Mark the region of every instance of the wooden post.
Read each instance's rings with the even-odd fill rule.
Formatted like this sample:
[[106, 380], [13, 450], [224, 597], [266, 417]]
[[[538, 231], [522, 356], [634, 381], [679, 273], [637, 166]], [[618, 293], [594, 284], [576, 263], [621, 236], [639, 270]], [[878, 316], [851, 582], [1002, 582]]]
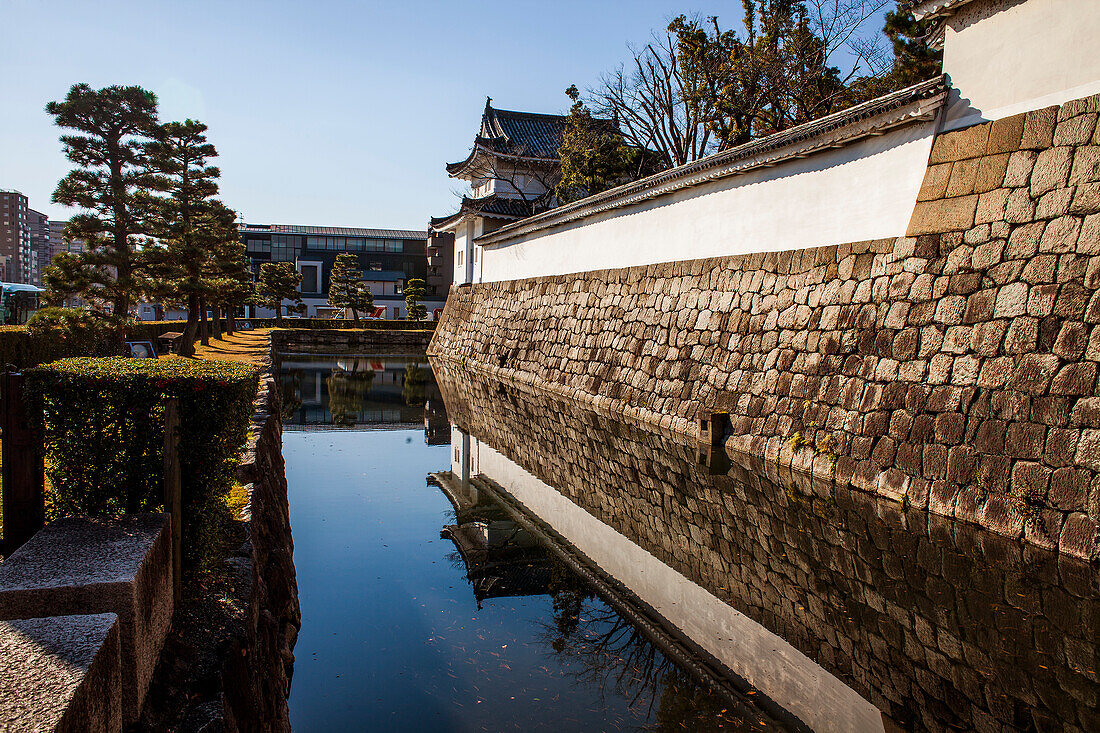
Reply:
[[179, 423], [178, 404], [176, 399], [172, 398], [167, 400], [164, 411], [165, 424], [163, 460], [164, 504], [165, 510], [170, 516], [173, 571], [173, 589], [175, 602], [180, 603], [182, 588], [182, 505], [179, 451]]
[[0, 402], [0, 429], [2, 433], [2, 447], [3, 538], [5, 552], [10, 553], [28, 540], [44, 525], [44, 468], [42, 438], [28, 423], [24, 389], [24, 375], [16, 372], [4, 372], [0, 378]]

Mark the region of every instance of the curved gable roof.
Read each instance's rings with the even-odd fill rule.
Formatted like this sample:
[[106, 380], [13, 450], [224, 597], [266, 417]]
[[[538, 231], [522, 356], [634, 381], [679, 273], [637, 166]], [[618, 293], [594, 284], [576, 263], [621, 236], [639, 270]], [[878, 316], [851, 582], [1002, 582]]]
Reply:
[[487, 98], [480, 129], [467, 159], [446, 165], [447, 172], [453, 176], [470, 168], [480, 152], [535, 161], [556, 161], [564, 130], [569, 120], [568, 115], [555, 115], [495, 109], [491, 107], [491, 99]]

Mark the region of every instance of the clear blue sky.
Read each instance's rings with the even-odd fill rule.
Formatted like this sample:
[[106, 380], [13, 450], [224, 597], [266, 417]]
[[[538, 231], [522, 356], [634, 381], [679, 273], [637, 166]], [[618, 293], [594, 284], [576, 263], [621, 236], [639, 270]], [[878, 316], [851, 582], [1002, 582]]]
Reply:
[[159, 95], [162, 120], [192, 117], [207, 123], [222, 172], [222, 198], [251, 222], [424, 229], [429, 216], [451, 213], [459, 183], [446, 177], [443, 164], [466, 157], [487, 95], [501, 108], [558, 113], [569, 108], [563, 90], [572, 82], [584, 89], [628, 57], [626, 43], [642, 41], [680, 12], [719, 16], [730, 27], [742, 16], [737, 0], [576, 0], [489, 2], [410, 0], [391, 2], [336, 0], [248, 2], [233, 0], [0, 0], [0, 188], [18, 189], [29, 196], [31, 207], [60, 219], [75, 212], [49, 202], [52, 190], [69, 168], [45, 103], [63, 98], [71, 83], [142, 85]]

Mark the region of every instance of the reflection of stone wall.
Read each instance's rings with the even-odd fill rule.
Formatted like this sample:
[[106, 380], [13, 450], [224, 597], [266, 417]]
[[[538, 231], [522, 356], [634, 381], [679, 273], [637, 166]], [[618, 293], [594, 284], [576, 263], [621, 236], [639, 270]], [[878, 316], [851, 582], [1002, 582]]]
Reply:
[[[703, 411], [730, 411], [733, 446], [847, 483], [1085, 558], [1095, 556], [1100, 515], [1100, 394], [1097, 390], [1100, 331], [1100, 140], [1098, 96], [943, 134], [936, 140], [907, 237], [796, 251], [716, 258], [454, 288], [430, 350], [507, 379], [539, 385], [612, 414], [624, 414], [683, 433], [695, 433], [693, 420]], [[796, 433], [824, 451], [789, 448]]]
[[1100, 730], [1097, 645], [1100, 611], [1094, 572], [1086, 563], [1007, 540], [1001, 536], [914, 509], [903, 513], [861, 494], [803, 477], [764, 461], [716, 476], [695, 462], [694, 448], [607, 418], [542, 393], [498, 386], [458, 367], [435, 362], [437, 378], [453, 421], [685, 576], [787, 640], [904, 726], [929, 730], [1018, 728]]
[[289, 352], [300, 354], [383, 353], [423, 353], [432, 337], [431, 329], [414, 331], [373, 329], [359, 330], [335, 329], [279, 329], [271, 332], [272, 349], [278, 353]]

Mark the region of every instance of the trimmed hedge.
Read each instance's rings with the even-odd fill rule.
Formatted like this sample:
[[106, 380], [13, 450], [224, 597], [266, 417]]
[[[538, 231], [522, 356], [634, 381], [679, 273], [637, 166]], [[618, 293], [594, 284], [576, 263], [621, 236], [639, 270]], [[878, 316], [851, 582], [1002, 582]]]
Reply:
[[26, 371], [28, 395], [38, 427], [43, 430], [47, 473], [52, 489], [48, 500], [51, 516], [110, 515], [163, 510], [164, 404], [170, 396], [178, 399], [180, 419], [180, 446], [183, 511], [184, 564], [189, 568], [203, 567], [219, 548], [221, 536], [231, 517], [225, 501], [233, 485], [238, 460], [245, 442], [258, 384], [258, 370], [253, 366], [228, 362], [176, 359], [136, 359], [112, 357], [65, 359]]
[[123, 343], [125, 339], [155, 341], [164, 332], [183, 331], [185, 321], [164, 321], [144, 322], [127, 322], [123, 333], [94, 345], [68, 342], [61, 334], [35, 335], [28, 331], [26, 326], [0, 326], [0, 367], [10, 363], [20, 370], [67, 357], [123, 354]]

